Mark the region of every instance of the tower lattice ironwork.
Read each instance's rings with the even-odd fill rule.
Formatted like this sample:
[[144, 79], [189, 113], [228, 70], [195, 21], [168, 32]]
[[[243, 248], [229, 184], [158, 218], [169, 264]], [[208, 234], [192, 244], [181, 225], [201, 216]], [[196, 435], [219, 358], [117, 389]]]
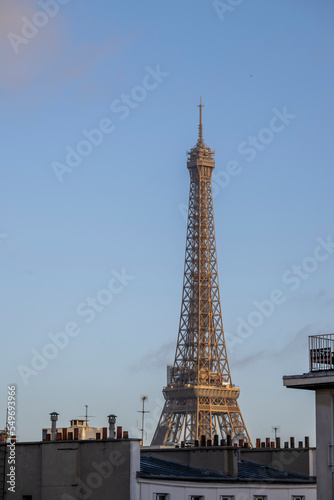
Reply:
[[213, 441], [215, 435], [224, 439], [229, 435], [243, 440], [252, 444], [237, 402], [240, 392], [239, 388], [233, 385], [227, 356], [222, 319], [219, 289], [211, 179], [215, 164], [213, 151], [203, 142], [202, 105], [200, 103], [199, 137], [196, 145], [188, 153], [187, 167], [190, 174], [190, 189], [184, 275], [182, 305], [174, 365], [169, 369], [168, 384], [163, 390], [165, 404], [151, 445], [200, 440], [202, 436]]

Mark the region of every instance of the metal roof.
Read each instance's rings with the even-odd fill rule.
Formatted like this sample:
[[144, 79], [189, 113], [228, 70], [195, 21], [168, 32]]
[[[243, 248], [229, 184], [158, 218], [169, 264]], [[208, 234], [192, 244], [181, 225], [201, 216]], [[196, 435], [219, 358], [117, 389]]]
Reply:
[[315, 479], [308, 476], [280, 470], [276, 469], [272, 467], [243, 460], [238, 461], [238, 477], [228, 476], [222, 473], [198, 468], [149, 455], [141, 457], [141, 464], [139, 477], [143, 478], [198, 481], [225, 482], [247, 481], [264, 482], [308, 483], [314, 483]]
[[140, 464], [140, 477], [164, 478], [177, 479], [206, 479], [210, 478], [221, 479], [228, 477], [221, 473], [193, 467], [183, 464], [159, 458], [150, 455], [148, 456], [141, 457]]

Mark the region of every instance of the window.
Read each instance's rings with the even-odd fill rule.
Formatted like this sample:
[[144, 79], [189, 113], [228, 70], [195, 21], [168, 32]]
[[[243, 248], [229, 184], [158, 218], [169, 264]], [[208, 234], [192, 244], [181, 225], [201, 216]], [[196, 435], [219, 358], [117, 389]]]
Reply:
[[293, 500], [305, 500], [305, 496], [303, 495], [298, 495], [296, 496], [294, 495], [290, 498]]
[[253, 499], [256, 500], [267, 500], [267, 496], [265, 495], [259, 495], [261, 496], [257, 495], [254, 495]]
[[220, 500], [234, 500], [235, 498], [234, 496], [230, 496], [222, 495], [224, 496], [220, 496]]
[[170, 495], [167, 493], [154, 493], [154, 497], [153, 495], [154, 500], [168, 500], [170, 499]]
[[22, 498], [22, 500], [32, 500], [32, 496], [30, 495], [23, 495]]
[[190, 497], [189, 495], [189, 500], [205, 500], [205, 497], [201, 495], [191, 495]]

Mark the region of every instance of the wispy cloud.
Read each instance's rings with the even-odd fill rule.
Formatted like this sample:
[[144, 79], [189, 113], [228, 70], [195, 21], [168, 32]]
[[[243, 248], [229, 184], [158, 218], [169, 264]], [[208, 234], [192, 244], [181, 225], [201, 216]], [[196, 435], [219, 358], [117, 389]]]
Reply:
[[[16, 45], [19, 50], [15, 51], [9, 35], [11, 33], [22, 37], [22, 29], [26, 22], [32, 22], [38, 12], [43, 13], [37, 1], [29, 0], [3, 0], [0, 4], [0, 56], [1, 60], [0, 75], [0, 89], [7, 91], [14, 91], [23, 90], [36, 83], [43, 84], [66, 83], [90, 74], [92, 68], [103, 60], [108, 60], [117, 53], [126, 45], [138, 37], [138, 33], [125, 34], [120, 37], [111, 35], [106, 39], [93, 44], [84, 44], [78, 45], [69, 23], [67, 12], [68, 5], [59, 6], [59, 10], [56, 16], [50, 16], [46, 25], [38, 29], [38, 33], [24, 43]], [[93, 83], [88, 84], [90, 90]]]
[[131, 370], [136, 371], [136, 372], [146, 370], [144, 371], [160, 370], [162, 366], [166, 368], [167, 364], [173, 363], [173, 359], [175, 350], [175, 342], [170, 342], [162, 345], [158, 350], [149, 352], [139, 359], [135, 364], [131, 366]]
[[316, 303], [323, 307], [332, 307], [334, 304], [334, 297], [329, 294], [327, 290], [321, 289], [314, 293], [308, 292], [300, 293], [291, 299], [303, 305], [307, 305], [311, 303], [313, 304]]
[[35, 2], [27, 0], [23, 2], [18, 0], [3, 0], [0, 4], [0, 37], [6, 37], [9, 32], [19, 32], [22, 24], [21, 18], [24, 16], [28, 17], [33, 15]]
[[297, 332], [295, 336], [280, 349], [267, 349], [253, 353], [244, 357], [234, 359], [233, 363], [233, 367], [246, 367], [252, 364], [265, 360], [267, 361], [271, 359], [289, 359], [298, 352], [304, 352], [307, 348], [308, 336], [323, 333], [317, 325], [309, 324]]
[[17, 92], [17, 90], [23, 89], [35, 83], [41, 76], [55, 61], [59, 60], [62, 50], [65, 31], [65, 26], [61, 13], [56, 17], [50, 20], [45, 28], [40, 28], [37, 34], [26, 42], [19, 45], [20, 49], [17, 53], [13, 48], [13, 46], [8, 35], [13, 34], [25, 39], [22, 35], [22, 29], [25, 23], [24, 19], [31, 21], [38, 10], [38, 3], [28, 0], [24, 3], [18, 0], [6, 0], [0, 3], [0, 34], [1, 38], [0, 55], [2, 63], [0, 70], [1, 73], [0, 86], [3, 90], [11, 90]]
[[[246, 367], [264, 360], [279, 359], [289, 359], [299, 352], [305, 352], [308, 345], [308, 336], [326, 333], [323, 325], [315, 324], [311, 323], [300, 329], [294, 337], [279, 349], [267, 349], [255, 352], [249, 355], [238, 358], [236, 355], [233, 360], [233, 367]], [[166, 367], [167, 365], [172, 363], [174, 359], [175, 349], [175, 342], [169, 342], [162, 345], [159, 349], [149, 352], [139, 359], [138, 362], [131, 366], [132, 371], [145, 371], [160, 370], [162, 366]], [[328, 295], [319, 293], [320, 298]]]
[[71, 65], [68, 60], [66, 69], [68, 78], [74, 79], [79, 77], [88, 73], [93, 66], [97, 64], [102, 60], [115, 55], [125, 46], [132, 41], [136, 39], [137, 36], [134, 32], [133, 34], [119, 38], [115, 37], [116, 38], [111, 37], [97, 44], [82, 45], [76, 52], [75, 56], [71, 57]]

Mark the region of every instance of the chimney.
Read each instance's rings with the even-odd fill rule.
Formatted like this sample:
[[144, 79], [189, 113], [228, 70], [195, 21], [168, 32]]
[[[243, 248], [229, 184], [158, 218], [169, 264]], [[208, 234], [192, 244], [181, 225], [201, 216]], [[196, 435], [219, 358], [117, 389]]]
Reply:
[[51, 412], [50, 415], [52, 424], [51, 429], [51, 439], [52, 441], [56, 441], [57, 439], [57, 427], [56, 423], [58, 419], [58, 415], [60, 415], [56, 412]]
[[110, 414], [109, 416], [108, 414], [109, 432], [109, 439], [115, 439], [115, 425], [117, 416], [113, 414]]

